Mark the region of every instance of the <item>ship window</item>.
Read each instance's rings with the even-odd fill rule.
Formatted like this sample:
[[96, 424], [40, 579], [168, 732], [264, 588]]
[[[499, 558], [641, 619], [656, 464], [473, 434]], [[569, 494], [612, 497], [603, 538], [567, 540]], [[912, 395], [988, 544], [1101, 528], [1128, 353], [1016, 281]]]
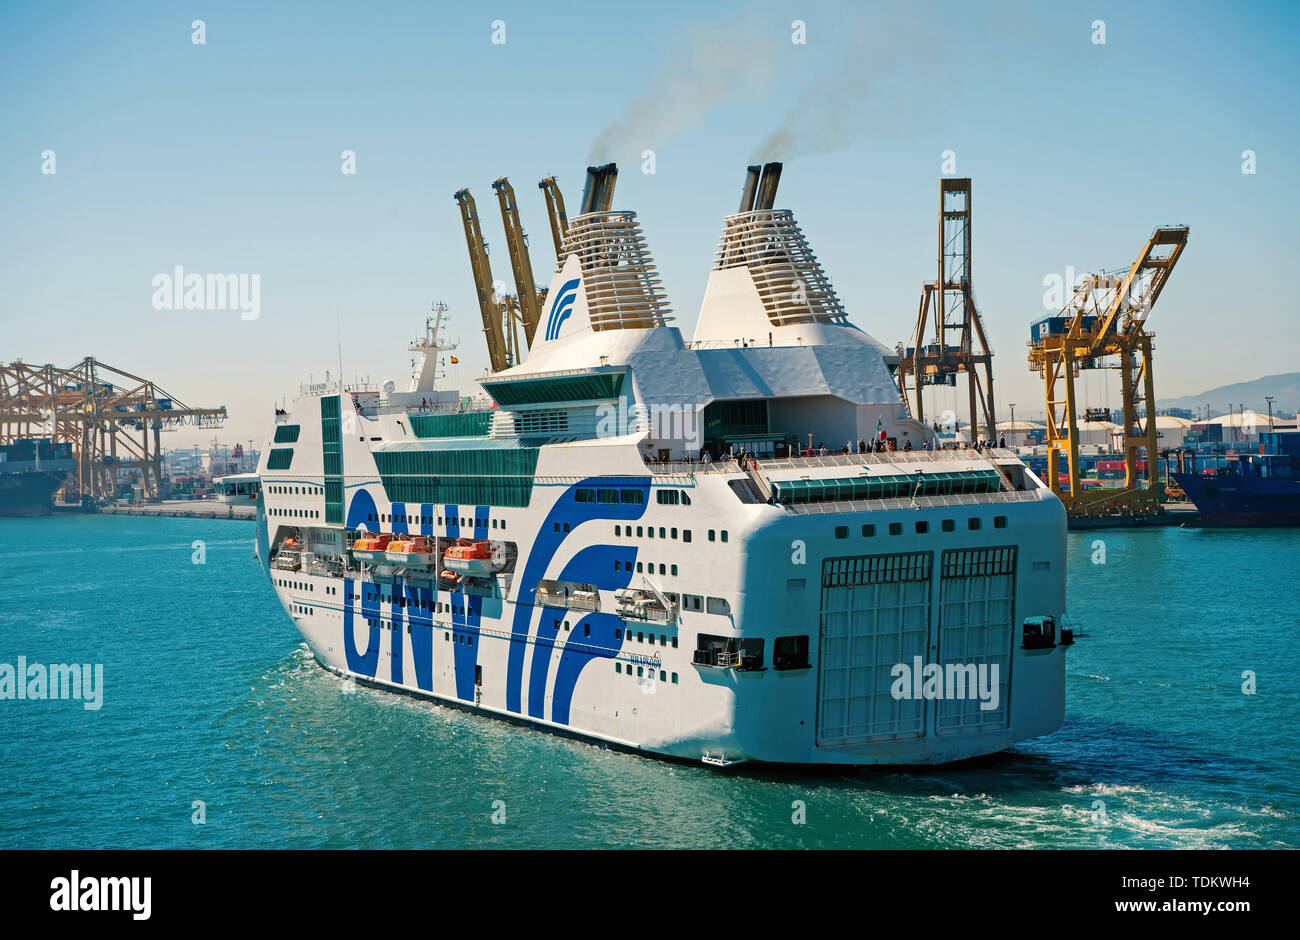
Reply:
[[809, 638], [806, 634], [801, 636], [779, 637], [775, 640], [773, 655], [773, 668], [777, 670], [801, 668], [807, 668], [809, 664], [808, 656]]
[[719, 614], [726, 615], [730, 613], [729, 604], [725, 598], [707, 597], [707, 611], [711, 614]]
[[685, 594], [683, 596], [683, 606], [685, 610], [694, 611], [701, 611], [703, 608], [703, 600], [701, 596]]
[[661, 539], [666, 538], [666, 531], [665, 527], [660, 526], [659, 529], [659, 536]]
[[954, 520], [950, 519], [943, 519], [941, 525], [942, 531], [949, 532], [954, 531], [955, 525]]
[[918, 521], [915, 525], [915, 530], [919, 535], [928, 532], [928, 522], [924, 521]]
[[643, 573], [643, 562], [636, 562], [636, 569], [638, 573]]
[[1007, 525], [1007, 517], [1003, 516], [994, 516], [994, 524], [995, 528], [1005, 528]]
[[848, 537], [848, 526], [836, 526], [834, 532], [836, 539], [843, 539]]
[[675, 540], [678, 538], [678, 531], [675, 527], [670, 530], [671, 538]]
[[560, 525], [558, 521], [553, 524], [554, 528], [554, 530], [557, 534], [560, 530]]
[[678, 639], [675, 635], [672, 639], [671, 644], [673, 648], [678, 648]]
[[584, 623], [584, 636], [589, 638], [591, 631], [590, 623]]
[[691, 530], [683, 530], [683, 542], [691, 542]]
[[680, 496], [679, 491], [673, 490], [661, 490], [657, 491], [657, 503], [667, 505], [678, 505]]
[[901, 528], [901, 523], [894, 522], [889, 524], [889, 535], [897, 535], [901, 534], [902, 526]]
[[678, 567], [676, 564], [672, 564], [670, 569], [672, 576], [678, 576]]
[[678, 674], [674, 672], [671, 676], [671, 681], [674, 685], [678, 683]]
[[595, 503], [595, 490], [587, 488], [580, 488], [575, 491], [575, 502], [580, 503]]
[[646, 533], [647, 537], [653, 539], [655, 535], [654, 527], [647, 527]]
[[621, 571], [621, 561], [616, 559], [614, 562], [614, 569], [616, 572]]
[[503, 518], [500, 523], [500, 528], [505, 530], [506, 526], [506, 522]]
[[643, 491], [635, 489], [623, 489], [621, 492], [621, 502], [625, 504], [643, 504]]
[[647, 634], [647, 642], [651, 645], [655, 644], [655, 634]]
[[617, 673], [621, 674], [622, 670], [621, 665], [621, 663], [617, 662], [616, 663], [616, 673]]
[[659, 575], [666, 575], [666, 565], [660, 562], [659, 566]]
[[708, 541], [712, 542], [716, 540], [715, 534], [715, 530], [708, 530]]
[[688, 494], [682, 491], [681, 498], [682, 504], [687, 505], [691, 505], [691, 500]]
[[622, 639], [622, 632], [621, 628], [616, 628], [614, 633], [614, 637], [617, 641]]
[[644, 674], [644, 667], [638, 665], [637, 670], [637, 676], [641, 678]]
[[660, 673], [660, 681], [666, 681], [667, 677], [666, 672], [661, 670]]
[[636, 526], [636, 533], [637, 537], [642, 537], [643, 533], [643, 526]]
[[612, 489], [602, 489], [597, 489], [598, 502], [602, 504], [617, 504], [619, 500], [618, 490]]
[[563, 524], [563, 532], [567, 534], [570, 530], [569, 522], [568, 524], [567, 522]]
[[980, 527], [980, 519], [977, 517], [970, 517], [968, 520], [968, 529], [973, 530], [978, 530]]
[[642, 631], [638, 631], [637, 636], [637, 642], [644, 642], [644, 635]]
[[727, 530], [721, 530], [721, 541], [725, 543], [728, 541], [728, 534]]
[[614, 533], [616, 537], [621, 536], [621, 526], [616, 524]]

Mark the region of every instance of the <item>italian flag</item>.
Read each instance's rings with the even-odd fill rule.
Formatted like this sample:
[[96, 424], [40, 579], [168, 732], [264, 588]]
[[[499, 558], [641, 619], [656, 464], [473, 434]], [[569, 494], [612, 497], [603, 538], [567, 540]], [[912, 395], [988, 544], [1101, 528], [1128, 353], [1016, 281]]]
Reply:
[[878, 418], [877, 429], [877, 433], [879, 441], [886, 441], [886, 435], [882, 422], [880, 418]]

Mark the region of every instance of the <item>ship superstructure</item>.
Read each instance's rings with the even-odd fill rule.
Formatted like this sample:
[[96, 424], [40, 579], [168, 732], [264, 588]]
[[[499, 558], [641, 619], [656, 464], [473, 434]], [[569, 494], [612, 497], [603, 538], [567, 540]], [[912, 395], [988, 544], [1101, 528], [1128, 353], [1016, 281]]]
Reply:
[[257, 553], [286, 609], [322, 666], [355, 680], [641, 751], [721, 765], [749, 760], [809, 764], [933, 764], [984, 754], [1057, 729], [1064, 712], [1065, 513], [1060, 502], [1009, 450], [935, 450], [932, 430], [910, 418], [886, 360], [892, 352], [853, 324], [791, 212], [773, 209], [779, 164], [747, 174], [740, 211], [727, 217], [693, 338], [681, 335], [636, 213], [611, 209], [613, 176], [593, 169], [581, 214], [567, 218], [560, 253], [525, 361], [479, 379], [495, 408], [473, 411], [429, 407], [427, 395], [314, 389], [281, 415], [262, 455]]

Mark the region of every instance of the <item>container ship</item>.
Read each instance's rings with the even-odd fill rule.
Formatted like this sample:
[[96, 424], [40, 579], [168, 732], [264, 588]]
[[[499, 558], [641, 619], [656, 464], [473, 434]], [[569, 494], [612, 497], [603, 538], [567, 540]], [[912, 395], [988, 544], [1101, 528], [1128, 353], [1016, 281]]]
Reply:
[[50, 514], [53, 509], [53, 496], [64, 484], [69, 474], [77, 468], [69, 442], [54, 443], [49, 438], [26, 438], [0, 447], [0, 516], [36, 516]]
[[985, 755], [1058, 729], [1064, 717], [1065, 655], [1074, 637], [1064, 625], [1066, 515], [1060, 501], [1010, 450], [933, 451], [933, 431], [911, 418], [888, 366], [891, 350], [854, 325], [790, 211], [773, 208], [780, 164], [748, 169], [739, 211], [727, 216], [692, 339], [678, 329], [636, 213], [612, 209], [613, 167], [590, 169], [581, 213], [568, 218], [541, 315], [522, 361], [479, 379], [493, 406], [465, 412], [456, 393], [438, 390], [436, 359], [447, 348], [435, 333], [416, 345], [422, 359], [407, 391], [305, 390], [277, 420], [261, 455], [256, 553], [274, 590], [319, 665], [349, 680], [636, 752], [724, 767], [747, 761], [802, 765], [934, 764]]
[[1172, 473], [1172, 477], [1200, 512], [1200, 524], [1207, 526], [1300, 526], [1300, 431], [1266, 432], [1260, 435], [1261, 454], [1233, 454], [1221, 466], [1198, 473]]

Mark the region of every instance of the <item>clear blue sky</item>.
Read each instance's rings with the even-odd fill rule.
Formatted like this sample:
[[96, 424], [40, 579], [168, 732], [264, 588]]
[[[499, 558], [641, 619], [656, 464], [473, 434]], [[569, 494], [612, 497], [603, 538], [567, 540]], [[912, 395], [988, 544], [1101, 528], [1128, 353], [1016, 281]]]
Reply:
[[[1294, 207], [1300, 144], [1294, 112], [1300, 16], [1294, 3], [1245, 3], [842, 5], [802, 1], [781, 3], [472, 3], [6, 4], [0, 12], [0, 359], [69, 364], [88, 354], [156, 381], [189, 404], [225, 403], [233, 413], [222, 440], [261, 439], [275, 400], [336, 364], [335, 318], [343, 317], [345, 372], [405, 382], [410, 367], [405, 349], [433, 299], [449, 302], [463, 347], [460, 385], [467, 389], [486, 361], [454, 190], [470, 185], [483, 211], [497, 277], [511, 278], [490, 181], [508, 174], [520, 197], [539, 281], [547, 282], [554, 260], [537, 179], [554, 173], [575, 208], [593, 140], [641, 95], [693, 69], [682, 50], [702, 48], [694, 70], [708, 82], [737, 65], [731, 94], [698, 98], [699, 121], [676, 101], [681, 127], [657, 114], [651, 128], [657, 173], [638, 173], [639, 141], [622, 144], [616, 207], [638, 210], [683, 331], [691, 333], [723, 216], [736, 208], [745, 163], [805, 92], [849, 70], [848, 101], [833, 101], [844, 145], [825, 153], [788, 155], [778, 206], [793, 208], [856, 323], [891, 345], [911, 332], [922, 282], [933, 277], [941, 152], [955, 150], [958, 175], [974, 177], [974, 286], [994, 344], [999, 403], [1017, 402], [1017, 416], [1041, 413], [1041, 387], [1024, 362], [1029, 322], [1043, 314], [1044, 276], [1128, 265], [1155, 224], [1190, 224], [1191, 242], [1155, 313], [1157, 394], [1164, 398], [1298, 367]], [[154, 311], [151, 278], [178, 265], [192, 272], [261, 274], [261, 319], [243, 322], [235, 312]], [[793, 19], [807, 22], [807, 45], [789, 42]], [[340, 173], [341, 151], [357, 152], [357, 175]], [[192, 19], [206, 20], [206, 45], [191, 44]], [[56, 151], [57, 174], [41, 174], [42, 151]], [[1240, 172], [1244, 149], [1257, 152], [1257, 174]], [[492, 20], [506, 21], [506, 44], [491, 44]], [[211, 435], [175, 433], [167, 443], [182, 447]], [[1094, 19], [1106, 21], [1106, 45], [1092, 43]], [[757, 65], [737, 37], [753, 38]]]

